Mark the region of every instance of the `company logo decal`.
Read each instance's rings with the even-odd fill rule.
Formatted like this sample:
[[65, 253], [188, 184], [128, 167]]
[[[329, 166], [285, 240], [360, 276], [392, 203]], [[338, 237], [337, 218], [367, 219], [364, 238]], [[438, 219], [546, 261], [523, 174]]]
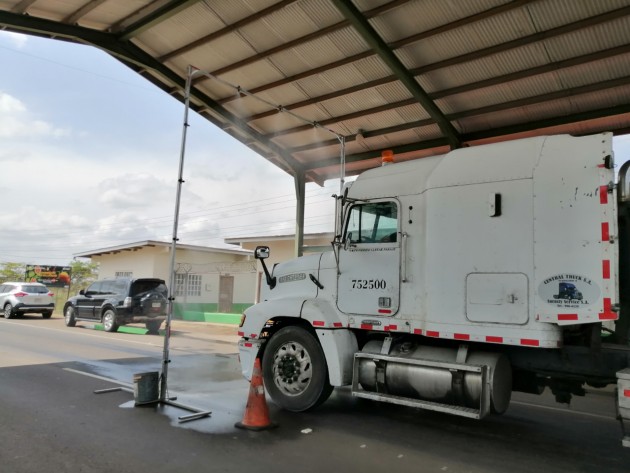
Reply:
[[572, 309], [586, 308], [599, 300], [601, 292], [599, 286], [593, 282], [590, 278], [579, 275], [571, 274], [558, 274], [550, 277], [546, 279], [539, 285], [538, 292], [539, 297], [546, 303], [557, 308], [574, 308]]

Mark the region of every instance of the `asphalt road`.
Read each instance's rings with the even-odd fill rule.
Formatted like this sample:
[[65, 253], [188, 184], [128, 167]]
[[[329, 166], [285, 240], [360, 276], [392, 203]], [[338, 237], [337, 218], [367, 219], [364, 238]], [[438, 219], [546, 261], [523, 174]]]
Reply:
[[94, 390], [132, 385], [134, 373], [160, 370], [164, 337], [121, 333], [111, 334], [84, 328], [66, 328], [60, 319], [29, 318], [0, 321], [0, 473], [78, 472], [85, 473], [247, 472], [302, 473], [327, 471], [354, 472], [380, 472], [394, 469], [399, 472], [614, 472], [630, 472], [630, 449], [621, 448], [619, 424], [614, 419], [614, 403], [611, 390], [600, 390], [572, 403], [570, 409], [554, 403], [548, 396], [539, 397], [516, 394], [506, 414], [477, 421], [352, 398], [347, 389], [337, 389], [329, 401], [313, 413], [293, 414], [279, 411], [270, 403], [271, 418], [279, 427], [259, 433], [234, 429], [234, 423], [242, 418], [249, 386], [241, 377], [236, 354], [234, 327], [174, 322], [170, 340], [169, 391], [180, 403], [197, 409], [213, 411], [211, 417], [179, 424], [178, 417], [191, 412], [167, 405], [134, 408], [133, 395], [125, 390], [95, 395]]

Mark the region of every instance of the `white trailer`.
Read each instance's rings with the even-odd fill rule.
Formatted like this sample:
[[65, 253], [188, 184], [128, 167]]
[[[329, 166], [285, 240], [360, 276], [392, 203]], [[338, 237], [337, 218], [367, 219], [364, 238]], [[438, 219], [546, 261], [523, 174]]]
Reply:
[[326, 400], [335, 386], [351, 385], [354, 396], [477, 418], [507, 410], [512, 390], [539, 394], [548, 386], [559, 402], [569, 402], [572, 395], [584, 395], [584, 386], [618, 385], [618, 403], [622, 426], [630, 417], [630, 324], [629, 187], [624, 164], [615, 183], [611, 133], [583, 137], [545, 136], [456, 150], [444, 155], [389, 165], [362, 173], [338, 199], [339, 232], [329, 252], [309, 255], [276, 265], [270, 272], [263, 262], [270, 249], [260, 246], [256, 252], [266, 272], [266, 284], [261, 293], [261, 302], [245, 311], [239, 334], [240, 359], [244, 376], [250, 378], [255, 357], [262, 357], [263, 377], [272, 400], [286, 410], [297, 411], [310, 410]]

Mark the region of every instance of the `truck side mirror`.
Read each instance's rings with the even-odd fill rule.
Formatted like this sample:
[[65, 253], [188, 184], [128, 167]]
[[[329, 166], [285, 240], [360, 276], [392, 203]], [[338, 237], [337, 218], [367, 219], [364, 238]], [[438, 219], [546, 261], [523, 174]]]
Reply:
[[259, 260], [261, 260], [269, 258], [270, 254], [270, 250], [268, 246], [257, 246], [255, 250], [255, 258]]
[[255, 248], [254, 254], [255, 258], [261, 262], [263, 269], [265, 273], [266, 281], [270, 289], [274, 288], [276, 284], [276, 278], [271, 276], [266, 265], [264, 260], [268, 258], [270, 254], [270, 250], [268, 246], [259, 246]]

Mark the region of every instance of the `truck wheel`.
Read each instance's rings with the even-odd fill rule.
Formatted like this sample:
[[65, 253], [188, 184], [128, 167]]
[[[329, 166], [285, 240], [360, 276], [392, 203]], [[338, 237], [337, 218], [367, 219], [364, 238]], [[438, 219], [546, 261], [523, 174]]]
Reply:
[[103, 326], [105, 331], [110, 332], [116, 332], [118, 328], [116, 321], [116, 315], [113, 309], [108, 309], [103, 313], [102, 320]]
[[270, 339], [263, 355], [262, 366], [264, 382], [272, 400], [283, 409], [294, 412], [300, 412], [315, 408], [326, 400], [330, 395], [333, 389], [328, 380], [328, 372], [324, 354], [318, 341], [311, 333], [301, 327], [290, 326], [281, 329]]
[[4, 316], [6, 319], [10, 319], [14, 316], [12, 304], [8, 303], [4, 306]]
[[69, 327], [73, 327], [76, 326], [76, 322], [75, 315], [74, 307], [70, 306], [68, 306], [65, 310], [64, 317], [65, 325]]

